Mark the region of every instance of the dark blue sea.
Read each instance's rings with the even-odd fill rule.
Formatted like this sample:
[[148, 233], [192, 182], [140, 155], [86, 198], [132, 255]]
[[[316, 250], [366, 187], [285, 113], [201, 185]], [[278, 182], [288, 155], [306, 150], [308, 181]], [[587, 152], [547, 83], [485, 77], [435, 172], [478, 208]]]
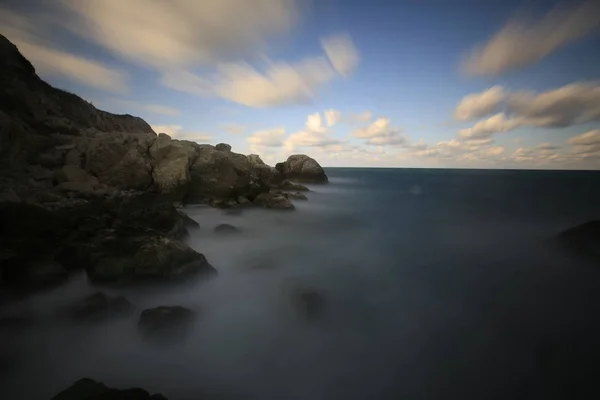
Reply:
[[[140, 386], [174, 400], [217, 399], [284, 399], [305, 400], [370, 399], [600, 399], [597, 383], [600, 348], [600, 266], [578, 261], [553, 246], [550, 239], [560, 231], [600, 217], [600, 172], [420, 169], [331, 169], [326, 169], [331, 184], [310, 186], [309, 201], [295, 201], [295, 213], [248, 209], [239, 214], [202, 206], [188, 206], [185, 211], [201, 225], [187, 241], [220, 271], [216, 278], [180, 287], [106, 291], [126, 295], [140, 310], [151, 306], [180, 305], [200, 312], [191, 334], [177, 343], [159, 346], [141, 341], [136, 328], [137, 316], [88, 328], [57, 323], [53, 316], [58, 307], [94, 290], [83, 275], [75, 276], [66, 286], [28, 298], [13, 308], [34, 310], [41, 323], [21, 336], [4, 340], [18, 360], [0, 381], [0, 399], [47, 399], [82, 377], [90, 377], [113, 387]], [[309, 321], [298, 313], [293, 294], [305, 290], [316, 291], [323, 298], [321, 318]], [[239, 227], [239, 235], [216, 236], [212, 229], [223, 222]]]

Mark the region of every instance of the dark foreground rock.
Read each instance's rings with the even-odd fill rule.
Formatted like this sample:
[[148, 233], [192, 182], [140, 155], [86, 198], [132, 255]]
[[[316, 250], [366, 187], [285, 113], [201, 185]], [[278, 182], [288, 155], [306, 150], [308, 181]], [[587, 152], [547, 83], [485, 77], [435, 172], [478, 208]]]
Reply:
[[242, 231], [238, 228], [228, 224], [220, 224], [214, 228], [214, 232], [217, 234], [222, 235], [227, 235], [239, 233]]
[[285, 196], [281, 194], [266, 193], [262, 193], [254, 199], [254, 204], [260, 207], [273, 209], [286, 210], [293, 210], [296, 208], [289, 199]]
[[138, 325], [141, 332], [145, 337], [156, 338], [169, 338], [185, 334], [187, 330], [195, 319], [195, 313], [189, 309], [179, 306], [161, 306], [145, 310], [141, 313]]
[[108, 319], [116, 317], [125, 316], [131, 313], [133, 309], [133, 305], [123, 296], [110, 296], [102, 292], [97, 292], [77, 301], [69, 307], [69, 313], [72, 318], [79, 321], [100, 320]]
[[309, 190], [306, 186], [299, 184], [294, 183], [289, 181], [290, 180], [286, 180], [281, 183], [282, 184], [275, 186], [278, 188], [282, 190], [291, 191], [309, 191]]
[[78, 381], [52, 398], [52, 400], [168, 400], [164, 396], [157, 394], [152, 395], [142, 388], [118, 389], [110, 388], [99, 382], [86, 378]]
[[280, 189], [271, 189], [270, 194], [278, 196], [283, 196], [289, 199], [300, 200], [308, 200], [307, 196], [300, 192], [290, 192], [284, 191]]
[[276, 164], [276, 169], [280, 172], [284, 179], [300, 182], [321, 183], [327, 183], [328, 179], [322, 167], [318, 163], [317, 161], [312, 158], [305, 155], [300, 155], [292, 155], [284, 162]]
[[557, 234], [556, 241], [559, 246], [577, 256], [597, 262], [600, 267], [600, 220], [594, 220], [572, 228]]
[[293, 294], [292, 299], [293, 304], [299, 314], [300, 315], [308, 320], [314, 320], [321, 317], [325, 303], [324, 297], [317, 291], [310, 289], [303, 289], [305, 290], [300, 290]]

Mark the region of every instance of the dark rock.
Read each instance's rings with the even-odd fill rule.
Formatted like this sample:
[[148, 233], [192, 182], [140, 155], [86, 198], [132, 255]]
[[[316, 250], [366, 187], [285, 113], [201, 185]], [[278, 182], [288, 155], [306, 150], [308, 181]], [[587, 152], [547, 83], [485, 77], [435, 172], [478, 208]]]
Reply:
[[292, 199], [301, 200], [308, 200], [307, 196], [302, 193], [298, 192], [289, 192], [291, 193], [287, 193], [287, 197]]
[[313, 320], [321, 317], [325, 303], [323, 296], [315, 290], [308, 289], [304, 290], [301, 290], [294, 294], [292, 299], [294, 304], [301, 316], [310, 320]]
[[135, 236], [126, 235], [125, 231], [121, 231], [119, 235], [108, 234], [97, 243], [96, 258], [87, 268], [88, 276], [92, 281], [99, 282], [132, 283], [161, 280], [162, 281], [178, 281], [201, 274], [212, 274], [216, 272], [203, 255], [198, 253], [182, 242], [166, 236], [154, 235], [149, 231], [145, 237], [137, 230]]
[[576, 255], [588, 259], [600, 262], [600, 220], [593, 220], [560, 233], [556, 238], [558, 245]]
[[217, 205], [215, 201], [222, 202], [235, 199], [240, 196], [244, 196], [251, 200], [260, 193], [269, 191], [268, 185], [256, 175], [245, 155], [227, 151], [220, 151], [209, 145], [202, 145], [197, 148], [198, 156], [190, 168], [191, 178], [191, 184], [186, 201], [190, 202], [211, 203]]
[[263, 193], [255, 197], [254, 204], [261, 207], [273, 209], [288, 210], [294, 210], [295, 208], [289, 199], [283, 195], [277, 194], [267, 193]]
[[263, 161], [257, 154], [251, 154], [247, 156], [248, 161], [253, 172], [261, 181], [265, 182], [270, 186], [279, 184], [283, 180], [283, 176], [281, 174], [277, 169], [266, 164]]
[[97, 320], [110, 318], [127, 315], [132, 311], [133, 306], [125, 297], [121, 296], [113, 297], [101, 292], [97, 292], [77, 301], [69, 309], [70, 315], [77, 320]]
[[214, 228], [214, 233], [222, 235], [226, 235], [238, 233], [240, 232], [240, 229], [231, 225], [227, 224], [220, 224]]
[[57, 171], [55, 176], [57, 183], [61, 184], [64, 183], [86, 183], [93, 187], [98, 184], [98, 179], [91, 175], [81, 168], [75, 165], [66, 165]]
[[183, 212], [178, 210], [178, 214], [182, 217], [183, 224], [186, 229], [196, 229], [200, 227], [200, 224], [196, 221]]
[[118, 389], [109, 388], [103, 384], [84, 377], [52, 398], [52, 400], [167, 400], [165, 397], [159, 394], [150, 395], [150, 393], [140, 388], [133, 388], [120, 390]]
[[7, 331], [21, 331], [26, 329], [32, 326], [34, 322], [33, 314], [26, 312], [20, 312], [7, 315], [0, 317], [0, 330]]
[[289, 179], [295, 181], [302, 182], [325, 183], [329, 181], [322, 167], [313, 159], [305, 155], [297, 155], [289, 156], [285, 162], [279, 163], [275, 167], [282, 175], [284, 179]]
[[284, 180], [279, 186], [278, 184], [278, 188], [282, 190], [305, 191], [309, 191], [309, 190], [306, 186], [298, 184], [291, 182], [288, 180]]
[[197, 152], [193, 142], [173, 140], [166, 134], [161, 133], [150, 149], [150, 154], [154, 162], [154, 167], [152, 173], [153, 180], [159, 192], [167, 196], [174, 201], [178, 201], [184, 199], [188, 192], [191, 182], [190, 168], [197, 156]]
[[218, 208], [234, 208], [239, 206], [239, 205], [235, 199], [229, 198], [231, 199], [214, 199], [210, 201], [210, 205], [213, 207]]
[[249, 199], [244, 196], [238, 196], [237, 200], [236, 198], [238, 204], [241, 206], [245, 206], [250, 205], [252, 204]]
[[189, 309], [179, 306], [160, 306], [155, 308], [145, 310], [141, 313], [138, 325], [143, 334], [151, 336], [169, 336], [182, 333], [191, 325], [195, 318], [195, 313]]
[[228, 144], [222, 143], [220, 143], [215, 146], [215, 149], [219, 151], [230, 152], [231, 150], [231, 146]]

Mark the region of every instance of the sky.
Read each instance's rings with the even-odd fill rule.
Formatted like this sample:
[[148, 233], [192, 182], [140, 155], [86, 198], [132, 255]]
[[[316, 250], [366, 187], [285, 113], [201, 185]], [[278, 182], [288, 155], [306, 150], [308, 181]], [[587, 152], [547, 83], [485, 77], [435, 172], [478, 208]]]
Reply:
[[265, 162], [273, 164], [297, 153], [308, 154], [325, 166], [376, 167], [600, 169], [600, 1], [503, 0], [499, 1], [439, 0], [0, 0], [0, 33], [8, 37], [33, 64], [38, 74], [51, 84], [82, 96], [102, 110], [143, 117], [157, 133], [164, 132], [175, 138], [213, 144], [230, 143], [234, 152], [259, 154]]

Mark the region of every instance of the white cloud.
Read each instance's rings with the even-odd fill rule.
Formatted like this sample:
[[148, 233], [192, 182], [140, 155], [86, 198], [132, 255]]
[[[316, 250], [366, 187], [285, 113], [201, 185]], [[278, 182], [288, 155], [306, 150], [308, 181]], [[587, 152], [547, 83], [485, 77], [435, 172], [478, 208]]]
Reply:
[[538, 149], [543, 151], [556, 150], [561, 148], [561, 146], [550, 143], [543, 143], [537, 146]]
[[352, 136], [356, 138], [370, 138], [382, 136], [386, 136], [391, 131], [397, 130], [399, 133], [399, 129], [391, 127], [391, 122], [388, 118], [382, 117], [376, 120], [367, 127], [357, 129], [353, 132]]
[[322, 45], [327, 56], [336, 71], [343, 76], [348, 76], [357, 66], [360, 58], [352, 40], [348, 34], [333, 36], [322, 39]]
[[592, 0], [581, 3], [577, 6], [568, 8], [554, 8], [538, 21], [529, 21], [524, 18], [511, 20], [485, 44], [474, 49], [468, 57], [463, 60], [463, 67], [469, 74], [476, 75], [497, 76], [509, 71], [521, 68], [539, 61], [569, 43], [588, 35], [600, 27], [600, 19], [598, 15], [600, 8], [596, 1]]
[[600, 130], [593, 130], [588, 132], [578, 135], [568, 139], [567, 143], [572, 145], [587, 146], [596, 145], [600, 145]]
[[147, 104], [135, 101], [119, 99], [107, 99], [107, 101], [105, 102], [114, 103], [124, 107], [135, 108], [133, 109], [143, 110], [151, 113], [172, 116], [177, 116], [181, 115], [181, 111], [176, 108], [168, 106], [156, 104]]
[[157, 133], [164, 133], [168, 135], [173, 139], [184, 140], [199, 142], [207, 142], [211, 140], [211, 135], [205, 133], [199, 132], [189, 132], [183, 130], [182, 126], [178, 125], [152, 125], [152, 129]]
[[325, 119], [328, 127], [331, 127], [335, 125], [339, 122], [341, 121], [342, 115], [340, 111], [332, 109], [329, 109], [324, 112]]
[[286, 132], [285, 128], [281, 127], [276, 128], [257, 131], [247, 138], [247, 141], [250, 145], [252, 149], [263, 147], [279, 147], [283, 146], [283, 137], [285, 136]]
[[461, 100], [455, 111], [455, 118], [458, 120], [469, 120], [482, 117], [490, 114], [498, 110], [499, 107], [505, 99], [505, 90], [500, 86], [495, 86], [481, 93], [468, 95]]
[[496, 147], [492, 147], [483, 151], [486, 156], [490, 156], [492, 157], [501, 155], [505, 152], [505, 148], [500, 146], [494, 146]]
[[306, 123], [306, 129], [311, 132], [320, 133], [324, 133], [328, 130], [327, 129], [324, 125], [323, 127], [323, 122], [320, 113], [316, 113], [308, 115]]
[[58, 11], [69, 27], [82, 36], [92, 40], [119, 56], [145, 66], [150, 65], [161, 68], [186, 66], [197, 63], [215, 64], [263, 47], [266, 37], [287, 33], [298, 20], [298, 11], [293, 0], [254, 0], [250, 1], [228, 0], [168, 0], [110, 0], [96, 1], [62, 0]]
[[249, 64], [241, 62], [221, 65], [213, 77], [205, 79], [185, 70], [170, 70], [164, 73], [160, 82], [166, 87], [176, 90], [204, 96], [213, 95], [250, 107], [267, 107], [290, 104], [306, 103], [315, 96], [318, 90], [337, 76], [326, 58], [322, 57], [303, 58], [299, 63], [272, 62], [264, 73]]
[[372, 119], [373, 115], [371, 111], [366, 110], [362, 112], [362, 113], [350, 115], [349, 117], [351, 122], [368, 122]]
[[[600, 84], [596, 82], [574, 83], [555, 89], [540, 93], [525, 91], [504, 94], [504, 112], [496, 114], [488, 119], [477, 122], [473, 127], [461, 130], [460, 135], [464, 138], [484, 138], [499, 132], [507, 132], [522, 126], [532, 126], [558, 128], [576, 125], [600, 120]], [[484, 110], [489, 107], [463, 108], [463, 115], [470, 115], [464, 110], [477, 111], [471, 115], [484, 116]], [[462, 105], [467, 104], [463, 98]]]
[[506, 132], [515, 129], [520, 123], [519, 121], [507, 119], [504, 113], [499, 113], [485, 120], [477, 122], [473, 127], [460, 130], [460, 137], [466, 139], [483, 139], [488, 138], [495, 133], [502, 132]]
[[19, 50], [34, 66], [39, 74], [64, 78], [74, 82], [109, 92], [120, 93], [126, 93], [128, 89], [127, 75], [124, 71], [101, 62], [78, 55], [53, 46], [47, 38], [48, 32], [47, 21], [43, 19], [34, 20], [0, 7], [0, 31], [17, 46]]

